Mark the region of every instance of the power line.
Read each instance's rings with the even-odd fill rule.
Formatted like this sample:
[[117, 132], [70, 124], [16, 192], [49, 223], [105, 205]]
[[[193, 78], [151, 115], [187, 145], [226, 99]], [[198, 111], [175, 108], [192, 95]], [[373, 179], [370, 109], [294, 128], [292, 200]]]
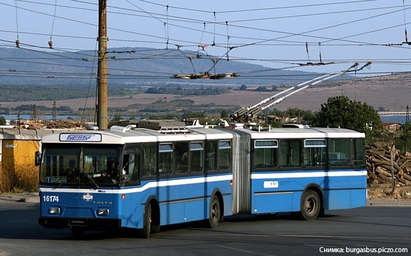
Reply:
[[[394, 6], [386, 6], [382, 7], [366, 8], [358, 9], [346, 10], [332, 11], [322, 12], [303, 14], [297, 14], [281, 16], [268, 17], [244, 19], [232, 20], [228, 21], [231, 23], [249, 22], [260, 21], [270, 20], [285, 19], [291, 18], [308, 17], [319, 16], [330, 15], [348, 13], [353, 13], [360, 12], [381, 10], [392, 9], [402, 8], [405, 7], [401, 5], [398, 5]], [[411, 5], [405, 5], [409, 7]]]
[[[113, 38], [110, 38], [110, 41], [126, 42], [135, 43], [139, 43], [158, 44], [164, 44], [164, 41], [141, 40], [127, 39]], [[96, 40], [96, 37], [83, 36], [77, 35], [72, 35], [54, 34], [53, 37], [69, 38], [78, 39], [92, 40]], [[49, 34], [45, 33], [29, 31], [19, 31], [20, 34], [34, 35], [45, 36], [49, 36]], [[198, 43], [194, 44], [181, 44], [182, 47], [194, 47], [198, 46]], [[0, 32], [7, 33], [16, 33], [16, 30], [4, 30], [0, 29]], [[62, 48], [60, 49], [77, 50], [86, 50], [84, 49], [66, 48]]]
[[[82, 61], [84, 57], [85, 56], [92, 57], [92, 55], [84, 54], [86, 53], [81, 53], [70, 51], [65, 50], [62, 48], [52, 48], [51, 50], [63, 52], [72, 54], [79, 55], [83, 56]], [[44, 51], [40, 51], [32, 49], [30, 50], [35, 51], [39, 53], [46, 54], [59, 57], [63, 57], [71, 59], [79, 59], [77, 58], [71, 57], [49, 52]], [[48, 47], [40, 46], [32, 44], [22, 43], [19, 44], [24, 45], [33, 48], [45, 49], [50, 50], [50, 48]], [[8, 40], [0, 39], [0, 41], [4, 42], [13, 43], [12, 41]], [[26, 48], [25, 48], [26, 50], [28, 49]], [[21, 48], [23, 47], [18, 47]]]
[[[0, 58], [0, 61], [14, 62], [21, 63], [27, 63], [44, 65], [57, 66], [65, 66], [69, 67], [82, 68], [82, 69], [86, 68], [90, 68], [90, 66], [86, 66], [86, 65], [83, 66], [71, 64], [66, 64], [50, 62], [31, 61], [25, 60], [15, 60], [11, 58], [6, 58], [4, 59]], [[170, 72], [166, 72], [147, 70], [137, 70], [121, 68], [115, 68], [109, 67], [108, 70], [115, 70], [125, 72], [123, 71], [138, 73], [144, 73], [163, 74], [171, 75], [174, 74]]]
[[[170, 5], [168, 5], [170, 9], [171, 8], [181, 10], [198, 12], [211, 14], [216, 13], [230, 13], [249, 12], [260, 11], [279, 10], [284, 9], [305, 8], [310, 7], [327, 6], [332, 5], [351, 4], [355, 3], [372, 2], [376, 0], [358, 0], [356, 1], [332, 2], [328, 3], [318, 4], [294, 5], [292, 6], [272, 7], [259, 8], [245, 9], [229, 10], [217, 11], [213, 11], [198, 9], [182, 7]], [[146, 3], [163, 7], [166, 7], [166, 5], [146, 0], [138, 0], [138, 1]]]
[[[138, 7], [140, 10], [114, 6], [108, 6], [115, 9], [126, 10], [127, 12], [123, 12], [109, 11], [109, 13], [125, 15], [148, 18], [158, 18], [160, 17], [165, 18], [169, 18], [174, 21], [181, 21], [193, 23], [203, 23], [205, 22], [211, 24], [215, 23], [220, 25], [224, 25], [226, 21], [230, 23], [244, 22], [253, 21], [266, 20], [283, 19], [301, 17], [306, 17], [324, 15], [328, 15], [346, 13], [362, 12], [367, 11], [372, 11], [384, 9], [403, 8], [410, 5], [392, 5], [394, 6], [373, 7], [356, 9], [346, 10], [342, 10], [322, 12], [281, 16], [277, 16], [258, 18], [254, 18], [237, 20], [214, 21], [210, 20], [203, 20], [180, 16], [172, 15], [167, 15], [160, 13], [143, 10], [142, 8]], [[93, 9], [75, 6], [56, 4], [48, 3], [26, 0], [17, 0], [20, 2], [49, 6], [66, 8], [96, 12], [98, 9]], [[137, 7], [134, 3], [126, 0], [130, 5]], [[139, 15], [134, 13], [143, 13], [148, 15]], [[97, 6], [97, 3], [88, 3], [92, 5]], [[163, 7], [167, 8], [168, 5], [164, 5]], [[134, 12], [133, 14], [128, 12]]]
[[[346, 44], [346, 46], [352, 46], [352, 44], [371, 46], [392, 46], [387, 44], [380, 44], [369, 42], [363, 42], [351, 40], [344, 40], [344, 39], [357, 36], [376, 32], [397, 27], [405, 24], [391, 26], [363, 32], [349, 35], [342, 37], [338, 38], [320, 37], [322, 36], [305, 35], [314, 31], [318, 31], [348, 24], [355, 22], [366, 20], [373, 18], [398, 12], [397, 10], [391, 12], [380, 14], [356, 20], [338, 24], [327, 26], [328, 27], [318, 28], [307, 32], [299, 33], [293, 33], [281, 32], [270, 30], [269, 31], [277, 33], [283, 33], [288, 35], [280, 38], [292, 37], [296, 35], [314, 38], [319, 39], [323, 39], [323, 42], [337, 41], [346, 42], [350, 42], [350, 44]], [[123, 60], [127, 60], [150, 59], [182, 59], [175, 56], [164, 53], [160, 54], [154, 54], [145, 56], [141, 56], [133, 58], [115, 58], [111, 61]], [[242, 44], [238, 43], [238, 45], [234, 45], [232, 42], [229, 47], [228, 42], [226, 45], [221, 44], [220, 47], [228, 49], [230, 46], [233, 49], [240, 47], [248, 46], [248, 44]], [[244, 58], [231, 56], [231, 60], [250, 60], [253, 58]], [[199, 45], [198, 42], [189, 42], [193, 44], [182, 45], [183, 47], [187, 46], [188, 47], [194, 47]], [[195, 29], [194, 30], [199, 32], [206, 33], [214, 34], [213, 32], [207, 31]], [[274, 62], [274, 60], [258, 59], [257, 58], [252, 60], [263, 61], [270, 61]], [[26, 44], [27, 46], [45, 49], [46, 47], [42, 47]], [[282, 39], [264, 39], [262, 40], [275, 41], [279, 41]], [[257, 30], [258, 29], [250, 27], [244, 26], [240, 27]], [[84, 60], [81, 58], [77, 58], [69, 57], [73, 60]], [[167, 39], [168, 36], [161, 37], [157, 36], [157, 38], [162, 39]], [[160, 18], [150, 15], [153, 18], [158, 19], [159, 21], [163, 21]], [[138, 42], [138, 40], [125, 40], [123, 41]], [[264, 43], [255, 43], [254, 46], [260, 45], [264, 45]], [[226, 27], [233, 26], [233, 24], [226, 23]], [[95, 38], [89, 37], [81, 37], [87, 39], [91, 39], [95, 40]], [[160, 41], [150, 41], [156, 43], [165, 43]], [[402, 46], [398, 48], [409, 49], [408, 47], [402, 47]], [[58, 58], [67, 58], [67, 56], [61, 56]], [[127, 33], [136, 33], [132, 31], [127, 31]], [[70, 37], [70, 35], [60, 35], [66, 37]], [[212, 58], [202, 57], [200, 58], [206, 59], [210, 59]], [[92, 25], [97, 26], [89, 22], [88, 25]], [[35, 32], [29, 32], [27, 33], [35, 34]], [[230, 37], [237, 37], [234, 35], [230, 35]], [[249, 39], [252, 37], [241, 37]], [[69, 48], [62, 48], [62, 50], [66, 50]], [[402, 11], [410, 8], [403, 8]], [[226, 36], [228, 35], [220, 34], [222, 36]], [[301, 45], [306, 42], [300, 42]], [[73, 53], [80, 55], [82, 53]], [[398, 64], [403, 64], [407, 62], [399, 63]], [[228, 54], [228, 52], [223, 55], [224, 56]], [[390, 8], [396, 8], [395, 6]], [[275, 18], [274, 16], [269, 18]], [[7, 41], [11, 43], [13, 41]], [[287, 45], [285, 42], [283, 45]], [[55, 54], [54, 56], [60, 56]], [[5, 5], [4, 3], [0, 3], [1, 4]], [[30, 2], [29, 0], [25, 2]], [[47, 15], [52, 17], [52, 15]], [[59, 50], [58, 48], [54, 50]], [[43, 15], [47, 14], [42, 13]], [[297, 45], [297, 42], [294, 44]], [[20, 7], [17, 9], [21, 9]], [[162, 56], [167, 55], [169, 56]], [[282, 45], [278, 44], [276, 45]], [[374, 8], [369, 8], [372, 9]], [[73, 20], [75, 19], [70, 19]], [[78, 21], [81, 22], [83, 21]], [[120, 30], [123, 31], [125, 30]], [[47, 34], [42, 34], [45, 35]], [[151, 35], [154, 36], [156, 35]], [[72, 53], [74, 52], [69, 52]], [[182, 56], [185, 57], [187, 56]]]
[[[154, 38], [160, 39], [164, 39], [164, 37], [150, 34], [135, 32], [136, 31], [131, 31], [119, 28], [109, 27], [110, 30], [121, 32], [138, 35]], [[57, 18], [86, 25], [90, 26], [97, 27], [97, 24], [92, 23], [79, 20], [66, 17], [62, 16], [58, 16], [56, 15]], [[19, 9], [34, 13], [43, 15], [48, 16], [53, 16], [49, 14], [44, 12], [33, 10], [26, 8], [22, 7], [18, 7]], [[170, 41], [189, 43], [192, 44], [196, 44], [196, 42], [184, 40], [171, 39], [170, 37]], [[0, 2], [0, 5], [2, 5], [10, 7], [14, 7], [12, 5]]]
[[[303, 32], [297, 33], [287, 32], [283, 31], [271, 30], [270, 31], [283, 34], [287, 34], [286, 35], [279, 37], [270, 39], [262, 40], [242, 45], [236, 46], [237, 48], [255, 45], [260, 43], [264, 43], [278, 40], [295, 36], [301, 36], [320, 39], [325, 39], [329, 40], [334, 38], [327, 38], [322, 36], [318, 36], [308, 35], [308, 33], [316, 32], [326, 30], [328, 29], [355, 23], [387, 15], [395, 13], [400, 11], [402, 10], [396, 10], [394, 11], [386, 12], [379, 14], [370, 16], [363, 18], [353, 20], [340, 23], [331, 25], [326, 25], [328, 26], [313, 29]], [[339, 39], [339, 41], [350, 42], [359, 42], [359, 41], [348, 40], [344, 39]], [[410, 7], [406, 9], [410, 9], [411, 7]], [[384, 46], [388, 46], [390, 45], [386, 45]]]
[[[342, 23], [319, 28], [304, 32], [300, 33], [294, 33], [274, 30], [268, 29], [262, 29], [257, 27], [251, 27], [240, 25], [230, 24], [230, 26], [261, 31], [273, 32], [275, 33], [286, 34], [287, 36], [269, 39], [260, 39], [256, 38], [246, 37], [231, 35], [232, 38], [239, 38], [253, 40], [257, 39], [259, 41], [235, 46], [236, 47], [243, 47], [258, 44], [263, 42], [276, 41], [280, 39], [289, 37], [294, 36], [302, 36], [320, 39], [324, 39], [328, 40], [333, 38], [326, 37], [307, 35], [309, 33], [323, 30], [349, 24], [356, 22], [362, 21], [398, 12], [404, 10], [402, 9], [371, 16], [364, 18]], [[129, 31], [122, 29], [114, 28], [110, 28], [112, 30], [135, 34], [162, 39], [167, 39], [165, 37], [147, 34], [139, 33], [133, 31]], [[59, 18], [65, 19], [76, 22], [93, 26], [97, 26], [96, 24], [90, 23], [69, 18], [65, 17], [57, 16]], [[172, 41], [189, 43], [197, 46], [196, 42], [183, 40], [170, 39]], [[28, 9], [20, 7], [18, 8], [37, 13], [44, 15], [50, 16], [49, 14]], [[178, 26], [187, 29], [204, 32], [201, 30], [195, 29], [177, 25]], [[227, 35], [221, 34], [217, 35], [224, 37]], [[4, 5], [9, 6], [11, 5], [5, 4], [0, 2], [0, 3]], [[212, 32], [206, 31], [206, 33], [212, 34]], [[347, 41], [350, 42], [357, 42], [355, 41]], [[410, 7], [405, 9], [411, 8]]]
[[[356, 46], [373, 46], [377, 45], [386, 47], [387, 43], [374, 43], [368, 42], [348, 41], [352, 43], [335, 43], [331, 44], [326, 41], [322, 41], [322, 46], [337, 47], [343, 46], [341, 47], [349, 46], [347, 47]], [[277, 40], [285, 43], [260, 43], [254, 46], [302, 46], [307, 42], [299, 41]], [[164, 44], [164, 41], [137, 40], [130, 39], [110, 38], [110, 41], [126, 42], [137, 43], [160, 44]], [[96, 37], [92, 37], [76, 35], [72, 35], [54, 34], [53, 37], [69, 38], [78, 39], [92, 40], [96, 40]], [[19, 34], [35, 35], [44, 36], [49, 36], [49, 34], [45, 33], [29, 31], [19, 31]], [[87, 49], [73, 48], [58, 48], [56, 49], [83, 51], [87, 51]], [[198, 47], [199, 43], [194, 44], [181, 44], [180, 47]], [[14, 34], [18, 31], [14, 30], [6, 30], [0, 29], [0, 32], [5, 33], [9, 33]], [[235, 47], [242, 45], [233, 43], [231, 45]], [[148, 48], [146, 51], [152, 51], [157, 49]], [[222, 47], [221, 48], [225, 47], [225, 43], [218, 46]], [[12, 45], [6, 45], [9, 46], [15, 46], [14, 44]], [[306, 43], [310, 44], [311, 42]]]

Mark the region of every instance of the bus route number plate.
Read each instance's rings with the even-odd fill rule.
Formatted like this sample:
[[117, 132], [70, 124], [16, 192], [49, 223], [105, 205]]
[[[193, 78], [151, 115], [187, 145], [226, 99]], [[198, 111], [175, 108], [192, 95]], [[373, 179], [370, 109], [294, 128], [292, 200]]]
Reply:
[[46, 195], [44, 196], [43, 197], [43, 201], [46, 202], [55, 202], [55, 203], [59, 202], [59, 196], [53, 195]]
[[264, 188], [278, 188], [279, 184], [279, 182], [277, 181], [264, 181]]

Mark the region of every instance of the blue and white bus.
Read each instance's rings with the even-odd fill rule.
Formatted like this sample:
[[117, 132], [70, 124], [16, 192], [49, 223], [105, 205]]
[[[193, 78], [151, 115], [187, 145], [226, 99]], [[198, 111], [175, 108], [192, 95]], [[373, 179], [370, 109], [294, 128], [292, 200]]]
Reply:
[[54, 134], [44, 137], [42, 141], [40, 185], [41, 209], [39, 223], [46, 227], [71, 228], [75, 235], [88, 228], [108, 227], [141, 229], [145, 237], [160, 230], [160, 226], [202, 220], [206, 220], [210, 227], [215, 227], [227, 216], [246, 213], [251, 214], [262, 214], [284, 212], [299, 212], [307, 220], [315, 219], [326, 210], [354, 208], [366, 205], [366, 175], [364, 155], [364, 134], [346, 129], [318, 128], [278, 128], [265, 131], [255, 131], [243, 128], [235, 129], [187, 128], [180, 130], [162, 131], [139, 128], [122, 128], [116, 127], [109, 131], [84, 131]]

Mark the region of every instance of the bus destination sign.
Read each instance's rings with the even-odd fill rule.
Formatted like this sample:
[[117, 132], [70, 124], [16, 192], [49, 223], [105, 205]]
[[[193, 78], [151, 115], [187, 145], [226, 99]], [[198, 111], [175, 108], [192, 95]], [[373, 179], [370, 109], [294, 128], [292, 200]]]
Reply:
[[70, 134], [62, 133], [64, 134], [60, 134], [60, 141], [63, 142], [101, 142], [102, 140], [102, 135], [100, 134], [82, 134], [78, 133], [74, 134]]

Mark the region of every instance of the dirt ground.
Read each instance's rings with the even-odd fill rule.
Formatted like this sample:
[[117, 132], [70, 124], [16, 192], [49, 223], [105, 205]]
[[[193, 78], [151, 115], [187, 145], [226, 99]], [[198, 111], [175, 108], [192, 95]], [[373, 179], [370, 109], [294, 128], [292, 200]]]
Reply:
[[411, 186], [406, 186], [396, 187], [393, 194], [392, 192], [392, 185], [390, 184], [379, 184], [377, 185], [372, 185], [368, 187], [368, 198], [371, 199], [388, 199], [407, 200], [411, 200]]

